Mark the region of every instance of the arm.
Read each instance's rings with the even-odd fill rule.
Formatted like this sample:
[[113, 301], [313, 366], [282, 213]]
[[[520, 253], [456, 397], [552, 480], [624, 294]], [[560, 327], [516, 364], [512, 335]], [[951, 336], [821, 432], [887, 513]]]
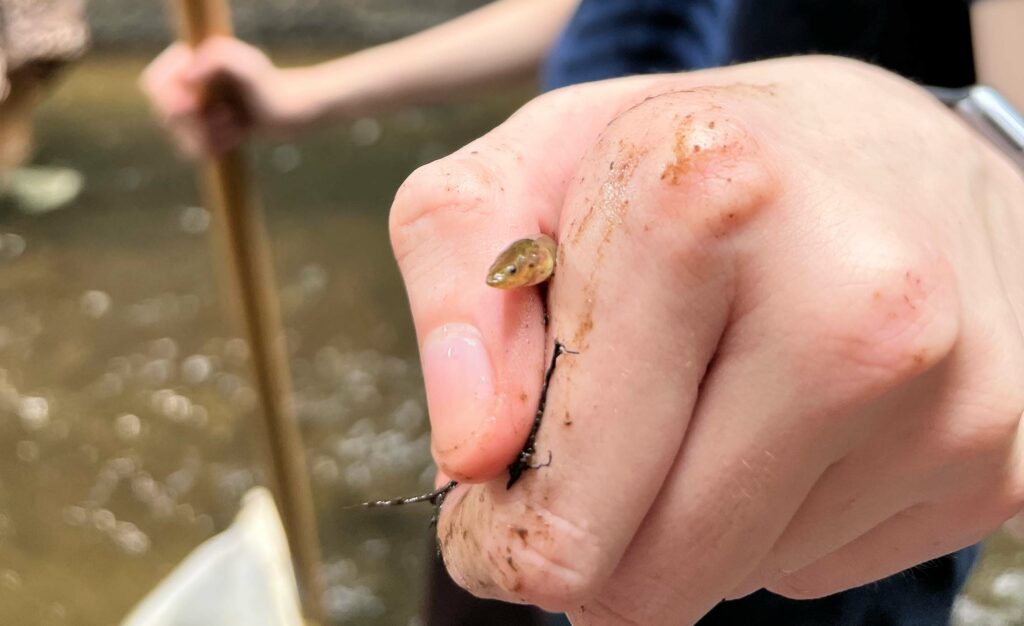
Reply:
[[975, 60], [979, 82], [993, 86], [1001, 92], [1017, 107], [1024, 110], [1024, 73], [1020, 68], [1020, 59], [1024, 58], [1024, 0], [978, 0], [972, 4], [971, 15]]
[[[362, 115], [381, 108], [448, 99], [472, 90], [527, 75], [536, 70], [579, 0], [499, 0], [459, 18], [411, 36], [313, 66], [288, 69], [277, 68], [259, 49], [232, 38], [213, 38], [194, 51], [179, 43], [169, 48], [146, 68], [141, 82], [162, 121], [185, 152], [220, 152], [238, 143], [251, 129], [284, 136], [327, 120]], [[200, 95], [214, 79], [229, 81], [240, 100], [239, 106], [202, 106]]]
[[473, 89], [533, 75], [576, 6], [579, 0], [500, 0], [459, 18], [411, 36], [318, 65], [293, 71], [307, 84], [319, 118], [358, 114], [404, 103], [444, 100]]

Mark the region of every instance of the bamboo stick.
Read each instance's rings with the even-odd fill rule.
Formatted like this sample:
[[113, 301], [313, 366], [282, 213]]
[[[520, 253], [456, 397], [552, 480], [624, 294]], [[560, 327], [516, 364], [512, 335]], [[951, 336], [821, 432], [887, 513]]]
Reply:
[[[267, 239], [254, 194], [250, 188], [246, 158], [240, 147], [204, 164], [204, 188], [216, 223], [217, 251], [238, 310], [239, 317], [249, 344], [256, 382], [261, 403], [271, 471], [271, 488], [279, 505], [294, 564], [305, 617], [323, 623], [323, 588], [320, 573], [320, 549], [312, 497], [300, 433], [290, 401], [291, 385]], [[226, 0], [175, 0], [181, 39], [196, 48], [206, 37], [232, 34], [230, 11]], [[207, 98], [226, 97], [222, 94], [208, 93]]]

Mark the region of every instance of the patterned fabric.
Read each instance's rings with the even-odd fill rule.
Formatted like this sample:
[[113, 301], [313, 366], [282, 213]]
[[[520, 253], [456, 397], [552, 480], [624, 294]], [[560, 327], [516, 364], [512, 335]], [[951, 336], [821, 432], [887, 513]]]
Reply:
[[74, 60], [83, 54], [88, 44], [88, 31], [84, 16], [83, 0], [0, 0], [0, 64], [6, 65], [6, 71], [11, 72], [29, 63], [38, 62], [64, 62]]

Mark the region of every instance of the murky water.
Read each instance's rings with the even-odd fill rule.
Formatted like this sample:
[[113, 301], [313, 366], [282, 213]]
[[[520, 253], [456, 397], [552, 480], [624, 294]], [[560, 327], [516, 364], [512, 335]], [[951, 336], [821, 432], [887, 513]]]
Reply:
[[[41, 216], [25, 216], [8, 205], [0, 209], [0, 624], [113, 624], [191, 549], [233, 519], [239, 496], [259, 479], [250, 446], [256, 407], [246, 348], [226, 322], [218, 301], [217, 272], [208, 245], [209, 213], [201, 206], [190, 165], [174, 157], [133, 85], [145, 59], [95, 56], [73, 70], [41, 111], [39, 162], [72, 166], [86, 175], [86, 189], [72, 207]], [[338, 624], [412, 624], [422, 597], [422, 566], [429, 552], [428, 510], [371, 511], [342, 509], [359, 500], [424, 491], [432, 482], [425, 408], [411, 319], [387, 237], [387, 212], [394, 190], [413, 168], [465, 143], [505, 117], [528, 93], [521, 91], [463, 106], [404, 112], [336, 127], [301, 142], [258, 148], [255, 160], [273, 248], [300, 417], [310, 465], [326, 563], [329, 609]]]
[[[29, 217], [7, 207], [0, 208], [0, 624], [89, 626], [114, 623], [190, 550], [232, 520], [240, 495], [259, 479], [250, 445], [256, 408], [245, 345], [223, 318], [207, 235], [210, 215], [200, 205], [190, 165], [174, 158], [133, 85], [145, 59], [93, 56], [71, 73], [40, 114], [40, 162], [73, 166], [86, 175], [87, 188], [70, 209]], [[425, 510], [363, 511], [342, 508], [364, 499], [422, 491], [431, 485], [427, 423], [414, 338], [403, 290], [387, 241], [386, 214], [394, 190], [412, 168], [448, 152], [497, 123], [529, 94], [522, 90], [460, 106], [407, 110], [378, 119], [357, 120], [296, 143], [259, 147], [255, 160], [272, 242], [299, 410], [312, 476], [325, 557], [329, 608], [336, 624], [417, 624], [430, 531]], [[1023, 625], [1024, 555], [1021, 544], [1002, 534], [994, 539], [957, 618], [962, 624]]]

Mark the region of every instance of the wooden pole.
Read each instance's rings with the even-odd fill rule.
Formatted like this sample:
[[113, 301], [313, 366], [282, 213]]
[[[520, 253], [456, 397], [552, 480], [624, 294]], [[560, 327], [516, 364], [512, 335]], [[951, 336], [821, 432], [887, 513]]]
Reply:
[[[301, 437], [290, 400], [291, 385], [267, 239], [255, 197], [250, 188], [246, 158], [240, 147], [204, 164], [205, 191], [217, 225], [218, 249], [225, 271], [249, 345], [265, 426], [271, 470], [271, 488], [279, 505], [295, 569], [305, 617], [316, 622], [324, 622], [323, 586], [320, 574], [320, 551], [314, 507]], [[173, 0], [178, 13], [180, 38], [195, 48], [207, 37], [232, 35], [230, 11], [226, 0]], [[212, 99], [229, 97], [214, 86], [205, 97]]]

